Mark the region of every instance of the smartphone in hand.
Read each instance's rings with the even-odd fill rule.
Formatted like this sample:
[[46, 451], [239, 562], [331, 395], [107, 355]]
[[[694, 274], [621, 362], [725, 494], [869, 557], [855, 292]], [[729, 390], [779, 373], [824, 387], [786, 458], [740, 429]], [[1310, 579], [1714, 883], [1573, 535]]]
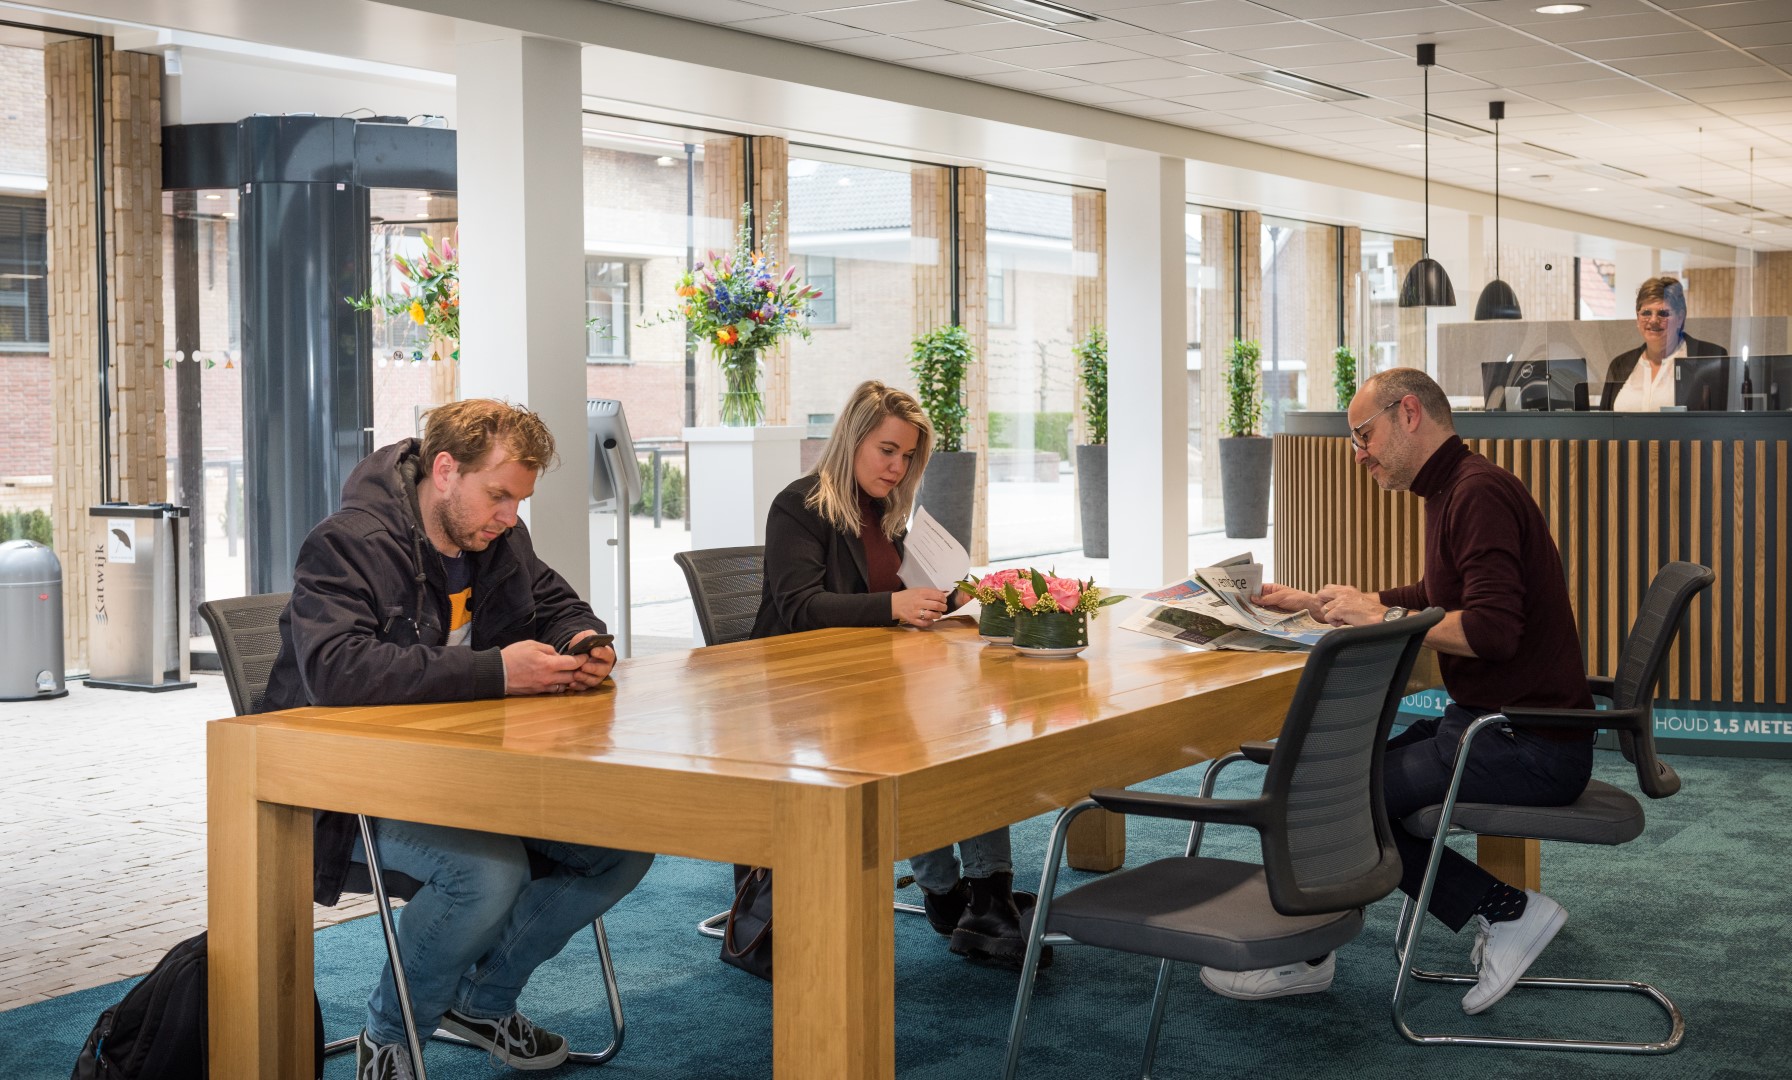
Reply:
[[611, 645], [614, 639], [612, 634], [595, 634], [576, 640], [561, 650], [564, 655], [585, 655], [597, 649]]

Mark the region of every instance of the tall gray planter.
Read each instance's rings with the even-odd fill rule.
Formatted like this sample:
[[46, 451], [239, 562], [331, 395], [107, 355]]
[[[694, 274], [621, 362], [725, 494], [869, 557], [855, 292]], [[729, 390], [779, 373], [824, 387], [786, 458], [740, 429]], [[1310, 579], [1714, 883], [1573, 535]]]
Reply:
[[1084, 555], [1093, 558], [1109, 558], [1108, 491], [1108, 445], [1076, 445], [1076, 474], [1079, 493]]
[[978, 466], [977, 452], [935, 452], [930, 455], [922, 481], [918, 500], [920, 505], [967, 549], [971, 549], [975, 477]]
[[1260, 538], [1267, 535], [1272, 463], [1272, 440], [1264, 436], [1219, 438], [1219, 443], [1225, 534], [1231, 538]]

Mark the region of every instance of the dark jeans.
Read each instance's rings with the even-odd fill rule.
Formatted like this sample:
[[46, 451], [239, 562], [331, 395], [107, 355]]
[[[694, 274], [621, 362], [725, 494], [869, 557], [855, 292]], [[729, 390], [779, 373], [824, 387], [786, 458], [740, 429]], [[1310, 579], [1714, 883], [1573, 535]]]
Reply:
[[[1591, 774], [1592, 743], [1566, 743], [1502, 727], [1484, 731], [1475, 739], [1458, 797], [1458, 801], [1547, 806], [1570, 804], [1581, 795]], [[1450, 781], [1460, 738], [1478, 714], [1452, 703], [1443, 717], [1422, 719], [1388, 742], [1385, 757], [1383, 795], [1403, 865], [1400, 889], [1416, 899], [1430, 854], [1431, 841], [1408, 834], [1399, 822], [1411, 812], [1443, 802]], [[1445, 847], [1428, 911], [1453, 930], [1460, 931], [1497, 879], [1469, 859]]]

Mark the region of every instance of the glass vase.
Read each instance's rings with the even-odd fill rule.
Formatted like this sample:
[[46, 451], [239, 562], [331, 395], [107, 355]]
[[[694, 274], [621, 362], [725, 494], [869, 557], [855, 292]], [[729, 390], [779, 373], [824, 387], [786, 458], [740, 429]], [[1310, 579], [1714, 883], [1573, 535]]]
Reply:
[[758, 352], [751, 350], [728, 350], [717, 353], [725, 382], [721, 405], [721, 421], [724, 426], [737, 427], [758, 426], [764, 419], [764, 402], [759, 387], [760, 365]]

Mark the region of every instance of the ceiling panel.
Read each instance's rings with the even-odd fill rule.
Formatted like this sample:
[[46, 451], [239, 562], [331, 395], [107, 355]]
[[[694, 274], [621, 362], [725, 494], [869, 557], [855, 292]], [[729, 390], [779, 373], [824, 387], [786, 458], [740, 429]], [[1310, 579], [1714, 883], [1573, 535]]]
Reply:
[[1690, 31], [1682, 32], [1628, 37], [1579, 43], [1574, 50], [1589, 59], [1606, 60], [1684, 52], [1701, 51], [1710, 47], [1712, 39], [1704, 33]]
[[730, 28], [788, 40], [819, 43], [867, 35], [869, 32], [797, 14], [774, 14], [770, 17], [754, 19], [730, 24]]
[[1146, 58], [1144, 54], [1118, 46], [1110, 42], [1076, 41], [1071, 42], [1020, 48], [991, 50], [984, 54], [991, 58], [1020, 66], [1038, 69]]
[[899, 61], [946, 54], [946, 50], [894, 37], [870, 35], [822, 43], [822, 47], [886, 61]]
[[1313, 24], [1301, 22], [1286, 22], [1265, 25], [1182, 33], [1182, 37], [1217, 50], [1236, 53], [1270, 48], [1306, 45], [1338, 45], [1351, 41], [1347, 37]]
[[1728, 3], [1688, 8], [1677, 11], [1677, 15], [1698, 25], [1709, 28], [1751, 25], [1775, 22], [1783, 19], [1788, 15], [1784, 0], [1747, 0], [1747, 2]]
[[1198, 2], [1125, 8], [1104, 13], [1105, 17], [1140, 28], [1160, 32], [1210, 30], [1287, 22], [1287, 17], [1242, 0], [1196, 0]]
[[961, 53], [978, 53], [1031, 46], [1048, 46], [1064, 44], [1096, 47], [1089, 43], [1059, 31], [1005, 20], [983, 24], [934, 30], [906, 31], [901, 37]]
[[[884, 34], [900, 34], [905, 32], [982, 24], [991, 21], [988, 13], [939, 0], [899, 0], [893, 3], [826, 11], [818, 16], [832, 22]], [[653, 0], [657, 4], [664, 0]]]
[[1052, 69], [1059, 74], [1091, 82], [1107, 84], [1187, 76], [1189, 68], [1174, 62], [1158, 58], [1139, 59], [1100, 63], [1056, 66]]
[[969, 77], [1013, 72], [1017, 70], [1014, 66], [974, 55], [949, 53], [944, 55], [916, 58], [905, 63], [909, 66], [959, 77]]
[[1653, 76], [1673, 73], [1723, 70], [1745, 61], [1733, 50], [1719, 49], [1700, 52], [1678, 53], [1659, 56], [1631, 58], [1611, 61], [1610, 66], [1630, 74], [1647, 78]]

